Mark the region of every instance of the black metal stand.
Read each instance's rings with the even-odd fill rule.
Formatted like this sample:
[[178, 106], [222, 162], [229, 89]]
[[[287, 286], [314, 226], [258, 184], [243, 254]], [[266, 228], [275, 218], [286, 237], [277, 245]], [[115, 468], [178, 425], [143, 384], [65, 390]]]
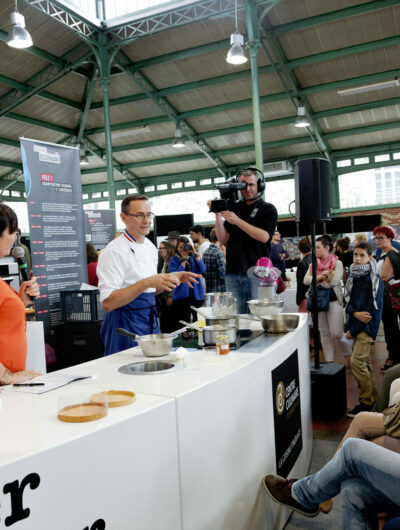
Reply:
[[313, 323], [314, 345], [314, 365], [316, 369], [320, 369], [320, 361], [319, 354], [320, 344], [319, 331], [318, 318], [317, 295], [317, 261], [315, 247], [315, 223], [310, 223], [311, 238], [312, 266], [312, 317]]

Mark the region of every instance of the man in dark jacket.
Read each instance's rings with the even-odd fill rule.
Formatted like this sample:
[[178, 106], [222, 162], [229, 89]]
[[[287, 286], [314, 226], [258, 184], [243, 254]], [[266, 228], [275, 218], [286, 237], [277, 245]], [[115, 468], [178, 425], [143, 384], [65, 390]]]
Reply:
[[347, 320], [345, 328], [348, 339], [354, 339], [351, 360], [351, 370], [358, 383], [359, 397], [360, 403], [352, 410], [347, 413], [347, 417], [354, 417], [358, 412], [371, 410], [377, 395], [375, 376], [371, 364], [370, 353], [372, 345], [376, 337], [381, 319], [383, 299], [383, 284], [376, 270], [376, 263], [372, 256], [372, 246], [367, 242], [361, 242], [354, 248], [353, 262], [346, 285], [345, 293]]

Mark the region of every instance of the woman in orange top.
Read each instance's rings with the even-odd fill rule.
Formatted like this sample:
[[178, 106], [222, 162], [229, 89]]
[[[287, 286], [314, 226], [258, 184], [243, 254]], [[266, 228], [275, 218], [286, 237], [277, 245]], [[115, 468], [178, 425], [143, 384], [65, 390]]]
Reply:
[[[0, 385], [17, 383], [27, 381], [41, 373], [31, 370], [25, 370], [27, 350], [25, 306], [31, 303], [30, 296], [39, 296], [39, 289], [35, 279], [23, 282], [18, 295], [5, 281], [0, 278]], [[18, 224], [15, 212], [4, 204], [0, 204], [0, 257], [8, 256], [15, 241]]]

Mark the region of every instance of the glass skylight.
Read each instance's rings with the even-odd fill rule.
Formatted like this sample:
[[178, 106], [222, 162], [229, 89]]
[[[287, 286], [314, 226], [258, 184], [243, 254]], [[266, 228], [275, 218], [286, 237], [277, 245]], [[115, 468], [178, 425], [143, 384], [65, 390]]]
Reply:
[[[108, 26], [118, 25], [120, 23], [128, 23], [143, 16], [152, 16], [167, 10], [187, 5], [193, 3], [193, 0], [104, 0], [105, 20]], [[88, 20], [100, 26], [100, 20], [103, 19], [102, 6], [98, 0], [58, 0], [62, 4], [68, 9], [84, 17]]]

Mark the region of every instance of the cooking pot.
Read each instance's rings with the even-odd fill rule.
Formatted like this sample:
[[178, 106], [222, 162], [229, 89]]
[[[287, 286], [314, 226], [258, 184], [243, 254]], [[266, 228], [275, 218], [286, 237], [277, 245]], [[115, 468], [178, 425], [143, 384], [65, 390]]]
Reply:
[[263, 328], [265, 332], [274, 333], [286, 333], [294, 330], [297, 328], [299, 321], [299, 315], [295, 314], [277, 314], [273, 315], [268, 315], [261, 317], [241, 316], [241, 318], [251, 320], [260, 321]]
[[204, 318], [207, 326], [220, 325], [230, 325], [234, 326], [239, 327], [239, 320], [237, 315], [231, 314], [224, 316], [217, 316], [211, 315], [206, 312], [204, 312], [201, 308], [197, 308], [191, 305], [191, 309], [197, 312], [200, 316]]
[[170, 334], [166, 333], [151, 334], [139, 336], [128, 331], [122, 328], [116, 328], [118, 333], [132, 338], [137, 341], [140, 348], [146, 357], [156, 357], [168, 355], [171, 352], [173, 344], [173, 340], [177, 337], [179, 333], [183, 332], [186, 328]]
[[212, 346], [216, 345], [217, 340], [216, 340], [219, 335], [227, 335], [229, 343], [232, 344], [236, 342], [238, 330], [236, 326], [224, 324], [225, 325], [214, 325], [206, 326], [201, 328], [195, 323], [190, 324], [184, 321], [179, 321], [191, 328], [195, 329], [202, 332], [203, 336], [203, 341], [205, 346]]

